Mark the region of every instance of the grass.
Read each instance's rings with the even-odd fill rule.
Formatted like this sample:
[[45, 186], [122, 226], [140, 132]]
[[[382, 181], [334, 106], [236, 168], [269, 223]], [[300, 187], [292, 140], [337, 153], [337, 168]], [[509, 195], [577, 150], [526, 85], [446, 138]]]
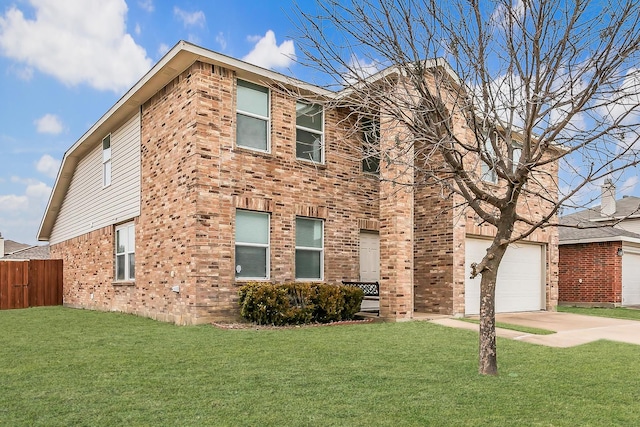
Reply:
[[[522, 325], [517, 325], [508, 323], [500, 322], [496, 322], [496, 327], [499, 328], [512, 330], [528, 334], [543, 335], [550, 335], [556, 333], [555, 331], [540, 328], [530, 327]], [[479, 324], [479, 320], [470, 318], [458, 318], [456, 319], [470, 323]]]
[[425, 322], [367, 324], [276, 330], [221, 330], [210, 326], [180, 327], [122, 314], [47, 307], [0, 311], [0, 425], [13, 426], [139, 426], [348, 426], [359, 425], [392, 426], [589, 426], [640, 425], [637, 380], [640, 376], [636, 345], [602, 341], [568, 349], [551, 348], [498, 338], [499, 377], [484, 377], [477, 374], [477, 336], [475, 332], [443, 327]]
[[640, 310], [636, 309], [620, 308], [584, 308], [565, 306], [557, 306], [557, 312], [565, 312], [577, 314], [614, 318], [636, 320], [640, 320]]

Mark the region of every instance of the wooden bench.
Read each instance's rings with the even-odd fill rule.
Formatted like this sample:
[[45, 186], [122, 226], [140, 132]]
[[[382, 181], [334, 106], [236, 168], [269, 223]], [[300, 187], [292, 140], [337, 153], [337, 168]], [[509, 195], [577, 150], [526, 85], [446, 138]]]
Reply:
[[358, 287], [363, 290], [364, 294], [363, 303], [365, 300], [370, 301], [374, 301], [378, 302], [378, 309], [368, 309], [360, 307], [362, 312], [368, 311], [375, 312], [379, 315], [379, 282], [352, 281], [344, 281], [343, 279], [342, 283], [343, 285], [352, 286]]

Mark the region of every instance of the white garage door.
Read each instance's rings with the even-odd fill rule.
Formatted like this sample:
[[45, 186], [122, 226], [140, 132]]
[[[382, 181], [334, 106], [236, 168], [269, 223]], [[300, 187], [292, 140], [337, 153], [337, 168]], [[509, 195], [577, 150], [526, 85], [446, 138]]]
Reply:
[[633, 253], [629, 253], [625, 250], [622, 260], [622, 306], [636, 305], [640, 305], [640, 254]]
[[[500, 266], [496, 288], [496, 312], [538, 311], [544, 308], [543, 279], [543, 245], [517, 243], [509, 246]], [[471, 263], [480, 261], [486, 253], [486, 249], [490, 244], [490, 240], [466, 238], [465, 263], [466, 278], [465, 287], [465, 315], [479, 314], [480, 298], [480, 274], [474, 279], [470, 279]]]

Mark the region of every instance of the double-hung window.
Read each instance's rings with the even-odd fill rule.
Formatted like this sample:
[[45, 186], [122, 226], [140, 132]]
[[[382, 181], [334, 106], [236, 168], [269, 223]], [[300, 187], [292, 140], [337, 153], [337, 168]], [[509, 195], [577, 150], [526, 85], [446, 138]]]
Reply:
[[522, 155], [522, 149], [520, 146], [514, 145], [512, 149], [512, 171], [515, 172], [519, 164], [521, 155]]
[[380, 148], [380, 122], [376, 119], [364, 119], [362, 124], [363, 142], [363, 148], [362, 171], [368, 173], [379, 174], [380, 160], [380, 156], [379, 152]]
[[490, 136], [485, 137], [484, 145], [482, 148], [485, 152], [485, 154], [491, 162], [491, 164], [486, 163], [485, 161], [481, 161], [481, 179], [486, 182], [497, 183], [498, 179], [497, 173], [495, 169], [493, 164], [495, 161], [495, 151], [493, 147], [492, 141]]
[[103, 182], [103, 187], [108, 187], [111, 183], [111, 150], [110, 135], [107, 135], [102, 141], [102, 148]]
[[296, 240], [295, 263], [295, 275], [296, 279], [300, 279], [323, 280], [324, 261], [323, 256], [324, 249], [323, 242], [323, 220], [305, 218], [296, 218]]
[[323, 134], [323, 109], [321, 105], [297, 102], [296, 107], [296, 157], [300, 159], [309, 160], [318, 163], [324, 163]]
[[116, 257], [115, 261], [116, 281], [130, 281], [135, 279], [135, 228], [133, 223], [129, 223], [116, 227]]
[[236, 210], [235, 233], [235, 277], [245, 279], [267, 279], [269, 276], [269, 239], [270, 221], [269, 214], [257, 212], [241, 210]]
[[269, 152], [269, 89], [249, 82], [241, 80], [237, 80], [237, 115], [236, 142], [237, 146], [265, 152]]

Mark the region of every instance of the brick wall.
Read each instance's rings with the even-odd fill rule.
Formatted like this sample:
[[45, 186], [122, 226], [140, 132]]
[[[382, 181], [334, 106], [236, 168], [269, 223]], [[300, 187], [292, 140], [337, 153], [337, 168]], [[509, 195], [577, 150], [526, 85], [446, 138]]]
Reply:
[[561, 245], [559, 251], [559, 301], [566, 304], [607, 305], [620, 305], [622, 288], [622, 257], [616, 254], [622, 247], [621, 242], [602, 242], [600, 243]]

